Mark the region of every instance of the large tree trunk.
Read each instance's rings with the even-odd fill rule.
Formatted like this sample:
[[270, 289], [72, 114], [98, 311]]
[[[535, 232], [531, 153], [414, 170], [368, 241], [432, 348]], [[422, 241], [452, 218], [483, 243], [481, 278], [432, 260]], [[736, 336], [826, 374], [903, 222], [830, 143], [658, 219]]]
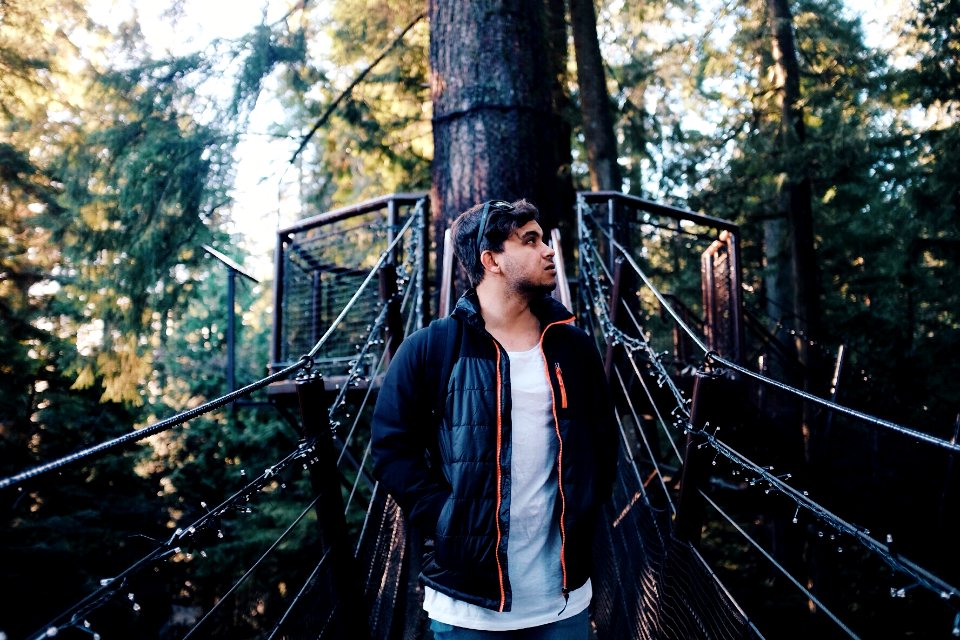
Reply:
[[[790, 262], [789, 279], [791, 287], [789, 304], [794, 316], [792, 324], [798, 331], [808, 336], [815, 335], [819, 312], [818, 272], [815, 260], [810, 177], [804, 148], [805, 136], [800, 85], [800, 73], [794, 37], [792, 17], [787, 0], [768, 0], [767, 4], [781, 113], [780, 146], [785, 172], [781, 195], [781, 211], [787, 223], [785, 248], [789, 252]], [[802, 362], [807, 363], [805, 340], [799, 340], [798, 351]]]
[[554, 120], [553, 129], [553, 150], [555, 161], [554, 167], [557, 196], [556, 225], [560, 230], [566, 264], [575, 264], [574, 248], [577, 231], [574, 210], [576, 195], [572, 179], [572, 135], [574, 119], [574, 107], [569, 93], [568, 70], [568, 33], [565, 0], [546, 0], [548, 62], [550, 70], [551, 100]]
[[569, 0], [570, 13], [574, 44], [584, 132], [592, 190], [609, 190], [620, 191], [622, 186], [612, 112], [607, 91], [605, 71], [598, 41], [595, 7], [592, 0]]
[[[541, 209], [544, 230], [555, 226], [563, 192], [556, 138], [557, 119], [552, 106], [551, 71], [544, 0], [430, 0], [431, 37], [430, 50], [434, 146], [432, 205], [437, 239], [458, 213], [479, 202], [494, 198], [510, 200], [526, 197]], [[466, 282], [461, 276], [456, 290], [464, 290]]]
[[[779, 132], [782, 174], [778, 222], [767, 225], [766, 249], [775, 269], [790, 269], [781, 273], [780, 304], [793, 312], [787, 326], [795, 329], [794, 342], [797, 356], [802, 368], [802, 379], [790, 381], [811, 390], [812, 363], [809, 356], [809, 338], [815, 335], [819, 312], [817, 278], [814, 250], [810, 175], [806, 154], [800, 75], [789, 0], [766, 0], [781, 118]], [[782, 467], [790, 469], [799, 480], [811, 487], [815, 480], [807, 474], [815, 429], [812, 406], [780, 393], [774, 404], [776, 411], [774, 422], [780, 437]], [[773, 552], [793, 575], [802, 575], [804, 564], [803, 538], [786, 509], [774, 517]], [[818, 589], [826, 566], [815, 557], [811, 557], [809, 583]], [[781, 225], [782, 236], [776, 237], [776, 224]]]

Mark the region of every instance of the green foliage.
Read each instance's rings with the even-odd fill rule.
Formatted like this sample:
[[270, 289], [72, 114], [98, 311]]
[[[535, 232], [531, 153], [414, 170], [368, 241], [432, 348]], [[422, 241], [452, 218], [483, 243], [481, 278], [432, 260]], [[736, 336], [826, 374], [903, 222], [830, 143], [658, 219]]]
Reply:
[[[372, 69], [363, 83], [355, 87], [318, 133], [306, 151], [304, 166], [307, 205], [319, 211], [392, 192], [426, 190], [429, 184], [432, 141], [429, 117], [428, 60], [428, 25], [422, 21]], [[405, 0], [379, 0], [375, 2], [339, 0], [332, 5], [330, 21], [316, 24], [317, 37], [325, 36], [331, 42], [328, 58], [311, 62], [326, 81], [312, 88], [320, 97], [304, 96], [302, 122], [309, 126], [345, 88], [389, 46], [397, 36], [423, 9], [422, 3]]]
[[910, 97], [924, 107], [940, 104], [945, 106], [950, 105], [954, 112], [960, 99], [960, 24], [956, 21], [960, 11], [960, 4], [955, 0], [919, 0], [915, 5], [916, 11], [909, 19], [907, 36], [916, 64], [902, 73], [902, 82]]

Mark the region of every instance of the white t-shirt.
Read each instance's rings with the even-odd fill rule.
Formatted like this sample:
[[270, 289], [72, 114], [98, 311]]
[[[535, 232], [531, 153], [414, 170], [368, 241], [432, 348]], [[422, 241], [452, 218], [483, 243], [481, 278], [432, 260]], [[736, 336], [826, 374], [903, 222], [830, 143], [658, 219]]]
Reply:
[[556, 460], [557, 438], [552, 419], [551, 394], [543, 357], [538, 345], [526, 352], [509, 352], [512, 410], [510, 508], [510, 527], [507, 556], [507, 573], [512, 591], [512, 607], [510, 612], [498, 612], [454, 599], [429, 587], [425, 587], [424, 608], [431, 619], [464, 628], [497, 631], [520, 629], [542, 625], [575, 616], [588, 607], [592, 596], [591, 581], [570, 593], [569, 603], [562, 596], [561, 548]]

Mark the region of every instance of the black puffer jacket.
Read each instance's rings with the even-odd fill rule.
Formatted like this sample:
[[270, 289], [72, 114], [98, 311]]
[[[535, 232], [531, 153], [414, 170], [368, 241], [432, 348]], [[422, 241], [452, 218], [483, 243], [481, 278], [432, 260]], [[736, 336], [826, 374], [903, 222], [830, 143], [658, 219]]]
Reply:
[[[421, 579], [435, 589], [463, 601], [499, 611], [511, 610], [511, 591], [507, 565], [510, 530], [511, 441], [511, 399], [509, 360], [500, 344], [485, 330], [474, 290], [461, 297], [453, 315], [463, 325], [458, 356], [450, 377], [444, 416], [439, 428], [431, 414], [438, 394], [426, 385], [439, 377], [440, 362], [429, 362], [425, 328], [404, 340], [385, 377], [375, 408], [372, 442], [375, 475], [400, 505], [411, 525], [425, 540]], [[618, 439], [601, 361], [591, 338], [571, 324], [574, 317], [551, 297], [530, 305], [544, 327], [540, 341], [552, 392], [554, 425], [559, 440], [557, 467], [561, 522], [561, 566], [565, 592], [582, 586], [590, 575], [592, 538], [600, 504], [608, 497], [615, 473]]]

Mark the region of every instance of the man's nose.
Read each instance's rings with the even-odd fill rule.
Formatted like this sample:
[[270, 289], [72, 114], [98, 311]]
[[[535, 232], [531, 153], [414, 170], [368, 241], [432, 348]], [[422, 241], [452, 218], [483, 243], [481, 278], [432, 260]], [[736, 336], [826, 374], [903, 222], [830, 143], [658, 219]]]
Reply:
[[553, 247], [552, 247], [548, 244], [544, 243], [545, 250], [544, 251], [544, 256], [548, 258], [552, 258], [555, 254], [556, 253]]

